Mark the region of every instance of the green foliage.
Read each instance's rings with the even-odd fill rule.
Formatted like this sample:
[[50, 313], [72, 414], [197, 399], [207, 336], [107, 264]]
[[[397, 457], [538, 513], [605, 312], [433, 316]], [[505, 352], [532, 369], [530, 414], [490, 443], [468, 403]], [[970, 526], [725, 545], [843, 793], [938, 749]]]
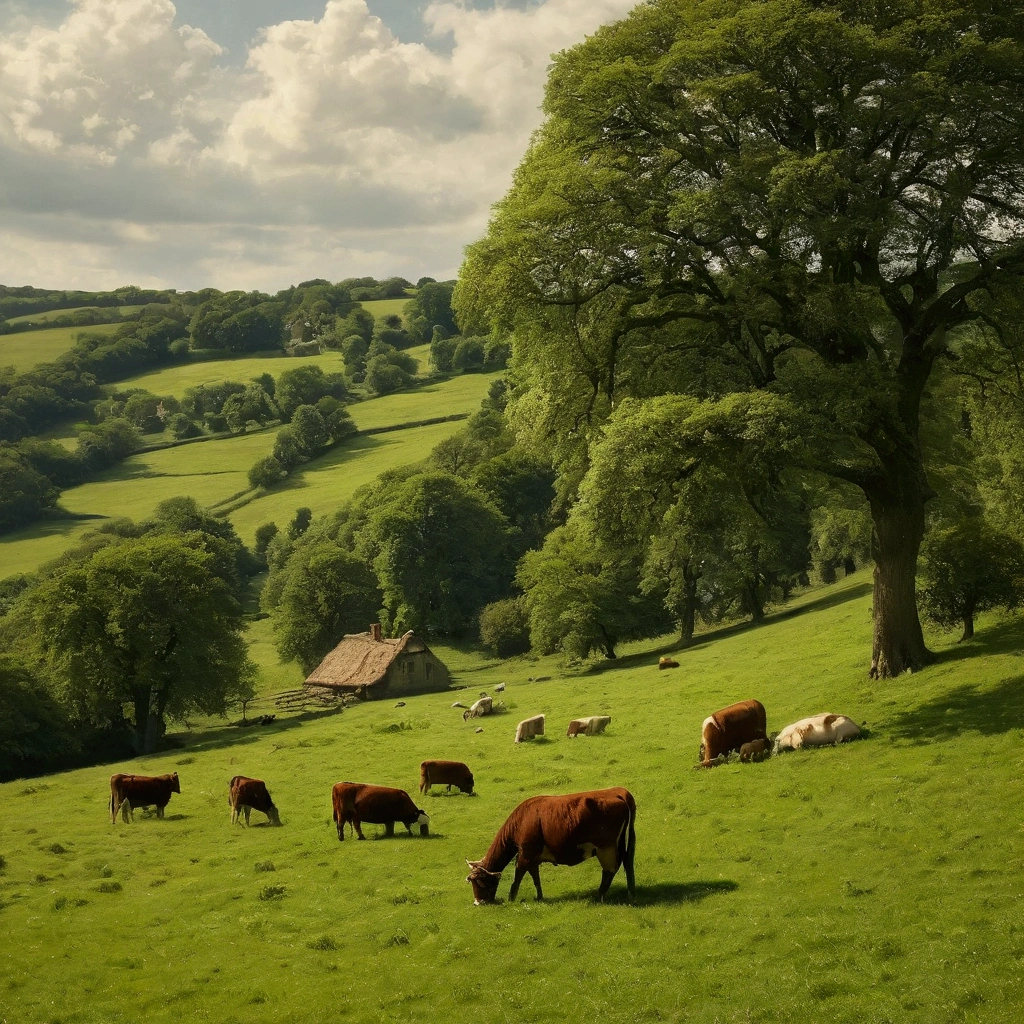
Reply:
[[53, 507], [60, 493], [51, 484], [49, 480], [33, 468], [28, 459], [7, 445], [0, 445], [0, 532], [11, 530], [30, 522], [39, 517], [45, 509]]
[[476, 337], [465, 337], [458, 340], [452, 359], [453, 368], [468, 372], [475, 372], [484, 369], [485, 351], [483, 340]]
[[481, 642], [486, 649], [498, 657], [505, 658], [527, 653], [530, 648], [530, 617], [526, 602], [521, 596], [488, 604], [481, 612], [479, 618], [479, 630]]
[[192, 317], [189, 327], [192, 347], [196, 349], [221, 349], [232, 352], [250, 352], [280, 348], [283, 341], [284, 305], [258, 293], [231, 292], [218, 295], [199, 305]]
[[963, 626], [963, 640], [974, 636], [974, 616], [981, 611], [994, 608], [1014, 609], [1024, 601], [1024, 546], [1017, 539], [999, 531], [978, 517], [966, 520], [952, 527], [935, 530], [927, 536], [923, 550], [924, 564], [921, 580], [921, 602], [928, 617], [943, 627]]
[[221, 410], [232, 430], [237, 432], [244, 429], [248, 423], [253, 422], [261, 425], [278, 417], [278, 412], [270, 396], [260, 383], [253, 382], [241, 392], [232, 394], [225, 400]]
[[440, 327], [448, 334], [458, 333], [451, 304], [454, 282], [439, 283], [434, 281], [428, 281], [419, 287], [416, 294], [405, 306], [404, 315], [412, 333], [421, 343], [430, 340], [436, 327]]
[[283, 419], [288, 422], [300, 405], [314, 405], [323, 397], [332, 397], [339, 400], [347, 397], [347, 390], [343, 375], [339, 373], [325, 373], [318, 365], [307, 365], [284, 371], [277, 380], [275, 399]]
[[323, 418], [314, 405], [302, 405], [295, 410], [292, 419], [291, 430], [302, 454], [306, 460], [315, 456], [330, 440], [326, 425]]
[[501, 514], [466, 482], [445, 473], [425, 473], [411, 477], [383, 501], [369, 516], [364, 544], [374, 563], [391, 629], [396, 633], [411, 629], [427, 633], [459, 633], [474, 623], [482, 607], [505, 590], [510, 569], [505, 556], [507, 527]]
[[415, 371], [411, 372], [398, 363], [390, 353], [380, 353], [367, 360], [365, 382], [367, 387], [376, 394], [382, 395], [389, 394], [410, 386], [415, 380]]
[[305, 534], [309, 527], [312, 521], [312, 511], [307, 507], [301, 507], [295, 510], [295, 514], [288, 528], [288, 535], [289, 539], [294, 541]]
[[250, 487], [270, 489], [282, 480], [287, 474], [285, 468], [273, 454], [260, 459], [249, 469], [247, 477]]
[[296, 659], [307, 675], [347, 633], [363, 631], [371, 621], [375, 621], [382, 600], [372, 568], [362, 560], [332, 542], [314, 543], [300, 546], [290, 560], [274, 621], [278, 650], [283, 660]]
[[190, 713], [223, 714], [230, 701], [250, 691], [255, 666], [249, 661], [243, 637], [240, 607], [216, 569], [215, 558], [199, 540], [188, 536], [155, 535], [113, 543], [78, 563], [68, 565], [40, 584], [31, 599], [38, 630], [37, 641], [46, 658], [63, 701], [87, 721], [116, 727], [124, 721], [124, 707], [130, 707], [134, 741], [141, 752], [153, 751], [163, 734], [166, 718], [179, 719]]
[[449, 337], [441, 333], [435, 332], [432, 338], [430, 346], [430, 363], [440, 372], [447, 373], [453, 369], [455, 352], [459, 341], [458, 337]]
[[142, 446], [142, 438], [137, 428], [125, 419], [115, 417], [104, 421], [98, 425], [85, 427], [79, 434], [78, 449], [77, 454], [82, 463], [89, 471], [94, 473], [107, 468], [122, 461]]
[[648, 596], [641, 593], [639, 572], [635, 560], [625, 553], [601, 546], [593, 535], [577, 524], [570, 524], [550, 532], [541, 550], [528, 552], [521, 561], [516, 579], [523, 591], [530, 616], [530, 644], [537, 653], [549, 654], [559, 651], [570, 661], [584, 659], [596, 650], [611, 660], [616, 657], [616, 649], [622, 642], [662, 634], [669, 622], [658, 596]]
[[26, 666], [7, 655], [0, 655], [0, 781], [41, 771], [67, 761], [78, 748], [77, 738], [66, 713]]
[[231, 396], [245, 394], [246, 385], [236, 381], [221, 381], [208, 384], [204, 384], [186, 389], [181, 403], [182, 411], [194, 419], [210, 415], [221, 414], [227, 401]]
[[185, 439], [199, 436], [203, 432], [198, 424], [185, 413], [175, 413], [168, 417], [167, 424], [173, 435], [177, 439]]

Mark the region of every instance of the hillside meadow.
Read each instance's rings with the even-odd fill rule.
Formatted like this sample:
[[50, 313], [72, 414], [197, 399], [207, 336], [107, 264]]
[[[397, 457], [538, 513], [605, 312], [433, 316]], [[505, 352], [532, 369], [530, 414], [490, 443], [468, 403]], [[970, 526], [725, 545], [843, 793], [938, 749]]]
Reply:
[[[0, 577], [31, 571], [60, 554], [105, 519], [127, 516], [134, 519], [145, 519], [164, 499], [185, 494], [210, 507], [248, 491], [247, 471], [253, 463], [273, 450], [277, 428], [134, 455], [91, 482], [63, 491], [60, 504], [70, 517], [46, 520], [0, 537]], [[308, 506], [317, 514], [328, 512], [347, 500], [356, 488], [375, 479], [381, 472], [425, 459], [435, 445], [465, 426], [460, 420], [354, 439], [295, 470], [283, 485], [233, 510], [229, 517], [246, 543], [252, 543], [256, 527], [267, 521], [288, 522], [298, 506]], [[359, 430], [378, 428], [442, 416], [476, 412], [496, 374], [467, 374], [412, 390], [352, 404], [350, 411]]]
[[8, 323], [12, 324], [31, 323], [47, 323], [71, 315], [88, 311], [98, 313], [111, 318], [129, 316], [144, 309], [146, 305], [122, 305], [109, 307], [85, 306], [50, 310], [9, 318]]
[[26, 371], [40, 363], [52, 361], [72, 348], [81, 333], [111, 335], [120, 328], [119, 322], [82, 327], [47, 328], [5, 335], [0, 335], [0, 367], [13, 365], [18, 373]]
[[[763, 626], [705, 634], [676, 671], [658, 672], [655, 662], [673, 643], [634, 645], [616, 662], [572, 675], [552, 659], [493, 663], [468, 650], [437, 647], [466, 691], [371, 703], [249, 730], [223, 728], [179, 736], [180, 749], [136, 761], [1, 786], [0, 1003], [7, 1020], [23, 1022], [320, 1021], [788, 1021], [1014, 1022], [1024, 1001], [1024, 930], [1019, 913], [1024, 838], [1017, 812], [1023, 796], [1024, 624], [987, 618], [974, 643], [942, 647], [939, 663], [916, 675], [872, 684], [865, 672], [870, 633], [869, 580], [864, 573], [807, 595]], [[592, 861], [575, 868], [543, 867], [546, 900], [537, 904], [527, 880], [518, 903], [507, 904], [508, 871], [495, 906], [473, 907], [464, 858], [481, 856], [506, 815], [526, 796], [612, 786], [628, 786], [637, 798], [637, 899], [629, 905], [620, 874], [605, 904], [593, 902], [600, 872]], [[762, 763], [694, 771], [701, 720], [710, 710], [749, 695], [764, 700], [773, 730], [805, 714], [832, 708], [869, 724], [868, 738], [839, 748], [786, 754]], [[418, 762], [427, 756], [465, 760], [476, 774], [478, 796], [431, 794], [418, 801], [432, 817], [428, 840], [367, 827], [368, 842], [338, 841], [330, 816], [330, 785], [344, 779], [416, 789]], [[145, 773], [180, 772], [181, 788], [163, 821], [138, 811], [134, 825], [109, 822], [107, 777], [114, 768]], [[227, 780], [238, 772], [265, 778], [282, 813], [283, 827], [229, 825]], [[491, 688], [504, 681], [506, 713], [466, 725], [450, 702]], [[613, 716], [604, 737], [565, 739], [568, 718], [598, 712]], [[517, 719], [545, 712], [549, 735], [517, 748], [511, 741]]]

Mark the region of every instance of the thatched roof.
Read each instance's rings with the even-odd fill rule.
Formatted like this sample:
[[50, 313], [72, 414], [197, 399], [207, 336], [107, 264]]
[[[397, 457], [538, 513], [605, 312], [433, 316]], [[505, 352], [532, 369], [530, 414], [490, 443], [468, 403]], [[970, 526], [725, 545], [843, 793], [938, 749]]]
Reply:
[[400, 638], [392, 639], [387, 638], [375, 639], [372, 632], [347, 635], [323, 660], [306, 680], [306, 685], [345, 689], [353, 689], [363, 686], [370, 687], [383, 681], [386, 674], [393, 661], [403, 652], [418, 653], [426, 651], [426, 645], [410, 631]]

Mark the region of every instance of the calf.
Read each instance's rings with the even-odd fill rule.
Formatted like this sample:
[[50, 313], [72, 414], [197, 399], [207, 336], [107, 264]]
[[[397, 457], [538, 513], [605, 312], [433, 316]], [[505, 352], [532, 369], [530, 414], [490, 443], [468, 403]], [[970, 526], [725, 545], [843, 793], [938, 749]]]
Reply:
[[766, 722], [766, 713], [763, 705], [758, 700], [746, 700], [722, 709], [705, 719], [702, 726], [702, 741], [700, 749], [700, 761], [706, 767], [720, 755], [728, 755], [731, 751], [738, 750], [743, 744], [756, 739], [767, 739]]
[[463, 715], [464, 721], [474, 718], [482, 717], [491, 714], [493, 709], [493, 699], [486, 695], [479, 698], [471, 707], [464, 711]]
[[514, 878], [509, 894], [509, 901], [515, 901], [524, 874], [529, 873], [534, 882], [538, 900], [543, 898], [539, 873], [540, 863], [575, 865], [595, 856], [603, 868], [598, 897], [603, 899], [620, 865], [624, 866], [629, 896], [634, 894], [635, 819], [636, 808], [633, 796], [623, 787], [602, 790], [561, 796], [535, 796], [520, 803], [504, 823], [483, 858], [475, 862], [466, 860], [471, 872], [467, 879], [472, 885], [475, 905], [494, 902], [503, 869], [515, 858], [516, 864]]
[[428, 760], [421, 763], [421, 780], [419, 788], [421, 792], [428, 792], [433, 784], [445, 785], [450, 793], [452, 785], [457, 786], [461, 792], [472, 794], [474, 786], [474, 777], [467, 765], [461, 762], [444, 760]]
[[765, 759], [769, 754], [771, 750], [771, 745], [769, 740], [766, 738], [753, 740], [743, 744], [740, 748], [739, 752], [741, 762], [759, 762]]
[[611, 721], [611, 716], [591, 716], [570, 721], [567, 732], [567, 736], [574, 737], [581, 734], [591, 736], [601, 734]]
[[235, 775], [229, 783], [229, 805], [231, 809], [231, 824], [237, 823], [240, 816], [244, 817], [245, 825], [248, 826], [251, 808], [265, 813], [272, 825], [281, 826], [279, 813], [271, 798], [264, 781]]
[[403, 790], [371, 785], [344, 782], [334, 785], [332, 792], [333, 816], [337, 826], [339, 842], [344, 840], [344, 826], [347, 821], [351, 824], [359, 840], [365, 840], [360, 823], [384, 824], [387, 836], [394, 836], [394, 822], [401, 821], [410, 833], [413, 824], [419, 823], [421, 836], [429, 836], [429, 816], [422, 810], [417, 808], [407, 793]]
[[861, 730], [849, 716], [824, 713], [803, 719], [784, 728], [775, 739], [774, 751], [797, 749], [803, 747], [832, 745], [858, 737]]
[[110, 777], [110, 796], [109, 807], [112, 825], [116, 820], [119, 810], [125, 823], [133, 820], [133, 809], [140, 807], [156, 806], [157, 816], [163, 819], [164, 809], [169, 802], [172, 793], [181, 793], [178, 774], [176, 773], [153, 777], [125, 774], [115, 774]]
[[659, 670], [676, 668], [680, 667], [678, 661], [666, 656], [661, 656], [658, 665]]
[[537, 715], [522, 721], [518, 724], [515, 736], [515, 743], [519, 743], [532, 737], [544, 735], [544, 731], [545, 715]]

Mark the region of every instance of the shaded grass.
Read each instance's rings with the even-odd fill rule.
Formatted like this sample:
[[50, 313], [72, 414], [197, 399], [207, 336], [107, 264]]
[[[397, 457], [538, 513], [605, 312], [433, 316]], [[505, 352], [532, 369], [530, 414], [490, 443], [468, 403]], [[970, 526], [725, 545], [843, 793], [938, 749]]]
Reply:
[[[984, 617], [970, 651], [910, 676], [875, 684], [866, 677], [871, 621], [863, 574], [796, 601], [800, 614], [779, 614], [761, 628], [719, 635], [679, 654], [680, 670], [659, 673], [656, 656], [672, 639], [629, 645], [624, 659], [600, 673], [568, 672], [552, 659], [485, 660], [467, 647], [433, 646], [473, 693], [503, 681], [510, 714], [465, 724], [450, 692], [378, 702], [260, 729], [199, 732], [180, 750], [125, 763], [125, 771], [180, 771], [182, 789], [166, 815], [111, 827], [106, 812], [108, 767], [0, 787], [0, 851], [8, 863], [0, 882], [0, 944], [6, 1016], [17, 1021], [338, 1021], [675, 1021], [1010, 1022], [1024, 1002], [1024, 927], [1018, 921], [1024, 842], [1015, 813], [1024, 796], [1018, 692], [1024, 622]], [[463, 860], [481, 856], [509, 810], [528, 795], [626, 784], [637, 797], [637, 900], [630, 906], [620, 874], [604, 904], [595, 903], [598, 867], [541, 868], [547, 901], [536, 904], [528, 878], [517, 903], [473, 908]], [[806, 714], [831, 709], [871, 723], [870, 740], [705, 771], [693, 770], [701, 720], [709, 711], [749, 695], [765, 702], [772, 731]], [[368, 842], [336, 841], [329, 787], [342, 779], [400, 786], [415, 796], [419, 762], [427, 756], [465, 760], [477, 775], [477, 798], [423, 800], [438, 838], [373, 841], [384, 829], [367, 825]], [[286, 825], [279, 829], [230, 827], [226, 781], [239, 772], [265, 778]], [[613, 723], [602, 737], [566, 740], [563, 726], [571, 716], [611, 713]], [[513, 746], [515, 721], [541, 711], [548, 716], [548, 743]], [[103, 896], [95, 892], [104, 865], [124, 891]], [[52, 984], [52, 955], [59, 956], [61, 985]], [[507, 899], [510, 871], [498, 892]]]
[[40, 363], [51, 361], [72, 348], [79, 334], [83, 333], [109, 335], [115, 332], [121, 325], [117, 323], [84, 327], [52, 328], [24, 332], [0, 336], [0, 366], [14, 365], [19, 372], [25, 371]]

